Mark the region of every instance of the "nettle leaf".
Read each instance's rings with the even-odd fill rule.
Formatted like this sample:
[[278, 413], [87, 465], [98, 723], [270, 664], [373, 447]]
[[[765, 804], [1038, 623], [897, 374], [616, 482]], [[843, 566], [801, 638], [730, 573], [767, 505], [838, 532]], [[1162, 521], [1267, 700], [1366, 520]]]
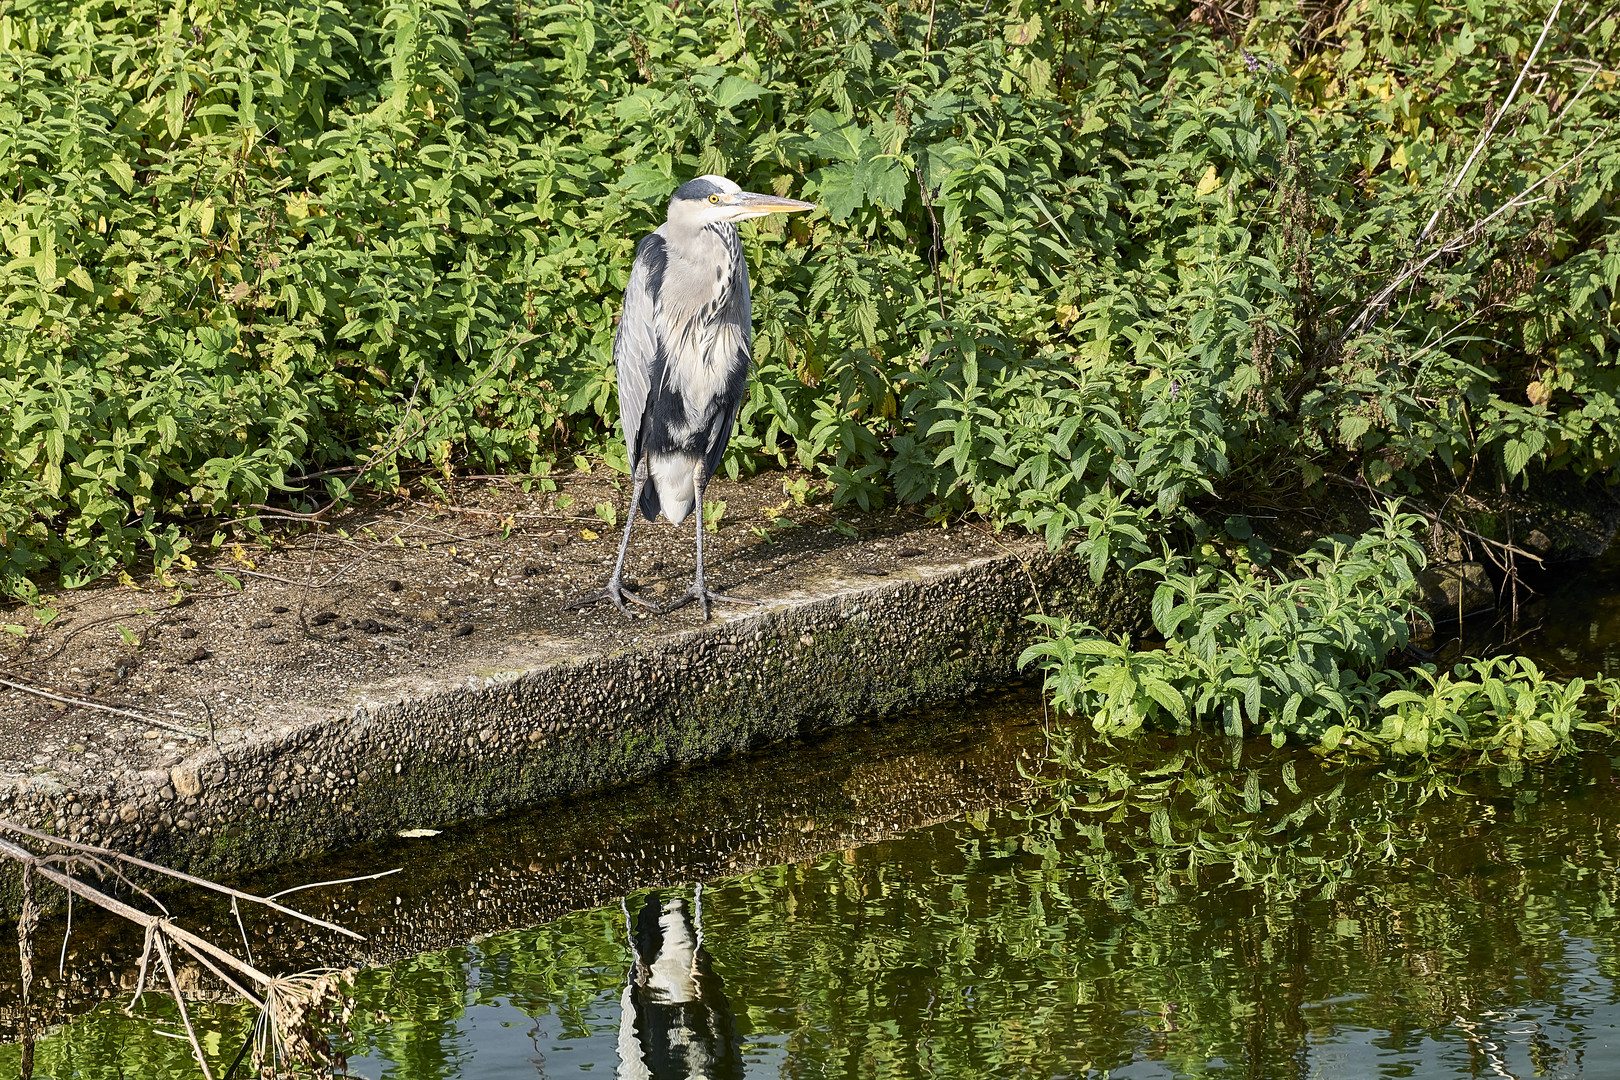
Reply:
[[818, 109], [809, 116], [807, 122], [814, 134], [807, 147], [817, 157], [850, 163], [861, 161], [863, 143], [871, 138], [858, 123], [851, 119], [837, 116], [824, 109]]
[[729, 75], [722, 79], [712, 93], [712, 100], [717, 106], [728, 109], [736, 105], [757, 99], [768, 91], [751, 80], [735, 75]]
[[855, 169], [855, 180], [860, 186], [866, 200], [897, 211], [903, 209], [907, 190], [910, 182], [910, 173], [905, 164], [895, 157], [884, 156], [865, 159]]
[[859, 175], [857, 166], [850, 164], [839, 164], [821, 168], [812, 175], [819, 201], [826, 206], [830, 217], [835, 221], [845, 221], [866, 203], [866, 188]]

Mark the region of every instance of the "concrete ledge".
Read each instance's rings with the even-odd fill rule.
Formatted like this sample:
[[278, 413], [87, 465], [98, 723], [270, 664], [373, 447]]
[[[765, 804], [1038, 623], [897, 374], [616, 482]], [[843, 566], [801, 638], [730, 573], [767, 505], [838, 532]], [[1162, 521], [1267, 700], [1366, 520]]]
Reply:
[[[574, 641], [507, 643], [492, 666], [441, 671], [430, 677], [397, 678], [349, 693], [342, 709], [291, 706], [221, 743], [192, 750], [175, 764], [97, 778], [50, 773], [0, 778], [0, 816], [200, 873], [220, 876], [308, 857], [407, 829], [493, 815], [911, 707], [956, 698], [1013, 673], [1017, 655], [1033, 639], [1025, 615], [1037, 609], [1081, 615], [1112, 633], [1130, 624], [1140, 608], [1113, 578], [1095, 587], [1080, 561], [1022, 542], [1010, 553], [953, 566], [911, 569], [903, 579], [856, 585], [839, 580], [699, 629], [593, 652]], [[0, 882], [7, 914], [16, 912], [14, 872]]]

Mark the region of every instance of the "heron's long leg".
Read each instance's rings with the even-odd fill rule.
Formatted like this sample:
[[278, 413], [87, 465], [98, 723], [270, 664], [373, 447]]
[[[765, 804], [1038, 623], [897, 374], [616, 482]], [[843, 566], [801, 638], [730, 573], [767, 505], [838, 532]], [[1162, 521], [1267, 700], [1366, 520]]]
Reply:
[[684, 606], [694, 600], [699, 600], [705, 622], [710, 619], [710, 602], [726, 602], [758, 606], [760, 601], [717, 593], [707, 589], [703, 564], [703, 536], [705, 528], [703, 517], [703, 497], [709, 477], [705, 473], [704, 466], [700, 462], [694, 470], [693, 477], [696, 514], [696, 570], [694, 582], [686, 595], [662, 610], [667, 613]]
[[625, 598], [658, 611], [658, 605], [625, 588], [622, 583], [622, 573], [627, 554], [629, 538], [639, 506], [640, 496], [648, 474], [648, 465], [645, 458], [637, 465], [633, 478], [633, 491], [629, 506], [626, 525], [622, 537], [614, 570], [604, 589], [581, 598], [565, 606], [564, 610], [572, 610], [605, 600], [611, 600], [620, 611], [628, 616], [630, 613], [624, 602]]

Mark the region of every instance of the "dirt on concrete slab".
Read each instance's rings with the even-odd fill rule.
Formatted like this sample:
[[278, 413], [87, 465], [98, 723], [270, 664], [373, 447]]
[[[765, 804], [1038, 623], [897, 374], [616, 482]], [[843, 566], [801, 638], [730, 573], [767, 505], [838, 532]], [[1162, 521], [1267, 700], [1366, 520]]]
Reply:
[[[560, 651], [607, 652], [701, 625], [698, 606], [627, 618], [608, 603], [570, 611], [567, 603], [602, 588], [616, 556], [628, 486], [620, 475], [602, 469], [558, 477], [556, 491], [528, 492], [509, 480], [464, 484], [450, 494], [455, 502], [402, 500], [347, 511], [320, 525], [266, 516], [272, 530], [266, 541], [225, 545], [188, 570], [174, 569], [171, 586], [153, 577], [61, 593], [50, 598], [59, 615], [45, 627], [30, 626], [27, 610], [14, 608], [0, 617], [31, 632], [0, 639], [0, 740], [0, 772], [30, 772], [61, 765], [167, 766], [194, 742], [255, 724], [266, 711], [297, 702], [326, 705], [392, 679], [491, 662], [512, 642], [545, 639]], [[792, 598], [811, 579], [881, 580], [899, 572], [1032, 547], [1026, 539], [999, 537], [977, 523], [944, 528], [905, 510], [870, 513], [825, 505], [808, 475], [773, 473], [711, 484], [704, 562], [712, 589], [764, 602]], [[677, 527], [661, 520], [635, 524], [625, 578], [654, 602], [670, 603], [684, 594], [693, 574], [693, 521]], [[746, 605], [717, 604], [716, 622], [751, 612]]]

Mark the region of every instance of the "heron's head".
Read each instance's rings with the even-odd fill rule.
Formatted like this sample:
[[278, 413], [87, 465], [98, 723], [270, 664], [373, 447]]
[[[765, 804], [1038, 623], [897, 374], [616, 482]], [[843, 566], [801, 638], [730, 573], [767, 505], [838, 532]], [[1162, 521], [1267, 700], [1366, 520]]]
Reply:
[[776, 196], [744, 191], [729, 179], [715, 175], [704, 175], [684, 183], [674, 192], [669, 205], [668, 216], [672, 223], [696, 227], [722, 222], [732, 223], [779, 212], [797, 212], [814, 210], [817, 204]]

